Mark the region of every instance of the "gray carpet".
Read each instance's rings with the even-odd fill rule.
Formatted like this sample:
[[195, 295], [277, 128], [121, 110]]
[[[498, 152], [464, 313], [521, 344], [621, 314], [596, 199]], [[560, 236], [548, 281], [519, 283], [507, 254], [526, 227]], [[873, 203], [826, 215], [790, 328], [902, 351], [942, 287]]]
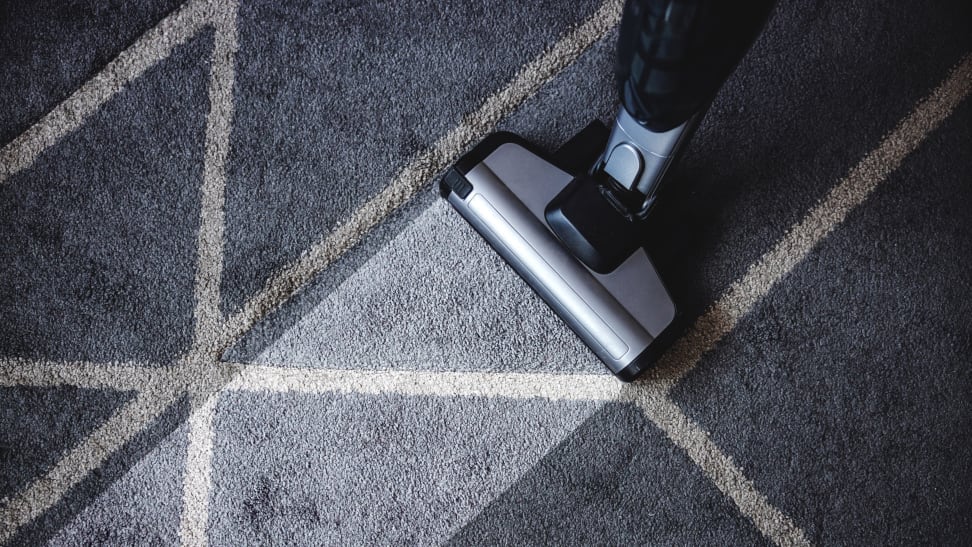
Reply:
[[[617, 108], [611, 73], [616, 33], [601, 3], [586, 2], [255, 2], [0, 2], [0, 367], [0, 544], [631, 544], [966, 544], [972, 535], [972, 267], [972, 105], [966, 97], [972, 82], [972, 11], [966, 2], [780, 2], [763, 35], [717, 97], [653, 218], [649, 250], [680, 306], [667, 363], [683, 363], [673, 385], [662, 372], [622, 390], [597, 360], [435, 192], [436, 175], [463, 149], [492, 129], [513, 130], [551, 151], [593, 119], [609, 120]], [[776, 244], [811, 232], [799, 223], [826, 201], [829, 190], [860, 178], [875, 184], [844, 216], [824, 210], [833, 228], [813, 236], [805, 257]], [[741, 299], [739, 286], [753, 301], [724, 331], [714, 317]], [[514, 80], [527, 91], [502, 95], [495, 117], [480, 107]], [[775, 283], [753, 278], [751, 266], [767, 261]], [[528, 62], [539, 57], [557, 64], [556, 71]]]

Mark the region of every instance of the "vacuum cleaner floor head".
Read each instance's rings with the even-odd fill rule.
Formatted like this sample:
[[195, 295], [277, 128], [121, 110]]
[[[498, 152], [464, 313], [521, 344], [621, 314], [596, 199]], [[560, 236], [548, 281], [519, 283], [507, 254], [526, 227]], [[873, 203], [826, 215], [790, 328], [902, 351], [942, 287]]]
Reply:
[[498, 133], [489, 137], [462, 158], [446, 173], [441, 184], [442, 194], [557, 314], [620, 379], [630, 381], [655, 361], [657, 350], [653, 343], [674, 319], [676, 311], [672, 300], [645, 251], [639, 248], [610, 273], [597, 273], [583, 264], [562, 244], [545, 220], [545, 211], [549, 203], [575, 178], [533, 151], [529, 143], [510, 133]]
[[494, 134], [461, 159], [443, 178], [443, 195], [619, 377], [629, 381], [654, 362], [660, 345], [657, 339], [676, 317], [674, 303], [641, 245], [644, 228], [671, 166], [675, 164], [719, 88], [756, 38], [774, 5], [774, 0], [745, 3], [626, 0], [619, 26], [615, 70], [621, 107], [609, 137], [599, 141], [597, 124], [591, 124], [557, 153], [564, 171], [545, 159], [523, 140], [509, 133]]

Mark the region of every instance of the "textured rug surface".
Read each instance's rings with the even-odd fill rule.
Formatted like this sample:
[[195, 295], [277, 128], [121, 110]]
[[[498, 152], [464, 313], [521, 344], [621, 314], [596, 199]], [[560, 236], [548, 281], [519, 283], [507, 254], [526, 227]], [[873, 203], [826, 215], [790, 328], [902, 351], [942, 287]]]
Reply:
[[715, 100], [653, 219], [649, 250], [680, 307], [671, 346], [655, 370], [633, 385], [621, 385], [436, 193], [437, 176], [459, 155], [493, 130], [513, 130], [552, 152], [594, 118], [609, 122], [618, 108], [611, 75], [620, 2], [408, 1], [403, 2], [176, 0], [78, 2], [0, 2], [0, 543], [7, 544], [633, 544], [966, 544], [972, 535], [972, 105], [972, 9], [966, 1], [780, 2], [762, 35]]

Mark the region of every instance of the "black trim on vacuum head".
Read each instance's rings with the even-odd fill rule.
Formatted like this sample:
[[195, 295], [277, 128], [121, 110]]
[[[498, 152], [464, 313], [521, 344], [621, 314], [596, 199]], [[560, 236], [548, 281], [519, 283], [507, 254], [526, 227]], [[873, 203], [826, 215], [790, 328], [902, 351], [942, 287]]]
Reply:
[[463, 200], [473, 188], [465, 175], [503, 144], [515, 143], [535, 154], [546, 159], [546, 156], [531, 143], [516, 134], [508, 132], [496, 132], [489, 135], [473, 148], [457, 160], [454, 165], [449, 168], [440, 180], [440, 195], [446, 200], [451, 192], [456, 192]]
[[670, 324], [656, 337], [652, 341], [647, 348], [640, 353], [631, 363], [621, 370], [615, 373], [618, 378], [626, 382], [634, 381], [643, 372], [653, 367], [661, 356], [671, 347], [678, 338], [679, 333], [683, 332], [684, 324], [682, 315], [676, 307], [676, 315]]
[[625, 382], [632, 382], [645, 370], [651, 367], [657, 360], [661, 353], [655, 349], [655, 340], [630, 363], [624, 368], [614, 374], [621, 380]]

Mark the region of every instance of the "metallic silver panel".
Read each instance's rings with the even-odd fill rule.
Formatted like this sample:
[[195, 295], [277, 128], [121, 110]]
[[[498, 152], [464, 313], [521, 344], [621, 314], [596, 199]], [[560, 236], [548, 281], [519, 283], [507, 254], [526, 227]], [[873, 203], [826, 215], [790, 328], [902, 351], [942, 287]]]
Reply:
[[620, 183], [621, 185], [630, 190], [634, 188], [638, 181], [643, 167], [642, 155], [637, 148], [628, 143], [623, 143], [610, 150], [608, 157], [603, 167], [604, 172]]
[[502, 242], [519, 261], [529, 274], [556, 296], [561, 306], [586, 332], [590, 334], [613, 359], [621, 358], [628, 350], [628, 346], [619, 338], [615, 332], [600, 316], [544, 258], [482, 195], [476, 195], [469, 202], [469, 209], [477, 215], [498, 240]]
[[622, 148], [628, 153], [621, 157], [626, 158], [630, 156], [629, 148], [636, 148], [639, 153], [643, 168], [639, 170], [640, 174], [635, 182], [615, 178], [620, 183], [630, 189], [634, 189], [650, 198], [664, 176], [677, 150], [691, 133], [690, 129], [699, 122], [699, 116], [694, 116], [683, 124], [667, 132], [654, 132], [641, 125], [622, 107], [617, 117], [607, 144], [603, 162], [606, 166], [614, 157], [614, 151]]
[[451, 192], [449, 201], [497, 250], [509, 263], [615, 373], [630, 364], [674, 318], [674, 305], [646, 254], [640, 249], [612, 274], [600, 275], [589, 270], [565, 249], [543, 220], [544, 207], [571, 181], [571, 176], [519, 146], [511, 143], [502, 145], [466, 175], [473, 188], [465, 200]]

